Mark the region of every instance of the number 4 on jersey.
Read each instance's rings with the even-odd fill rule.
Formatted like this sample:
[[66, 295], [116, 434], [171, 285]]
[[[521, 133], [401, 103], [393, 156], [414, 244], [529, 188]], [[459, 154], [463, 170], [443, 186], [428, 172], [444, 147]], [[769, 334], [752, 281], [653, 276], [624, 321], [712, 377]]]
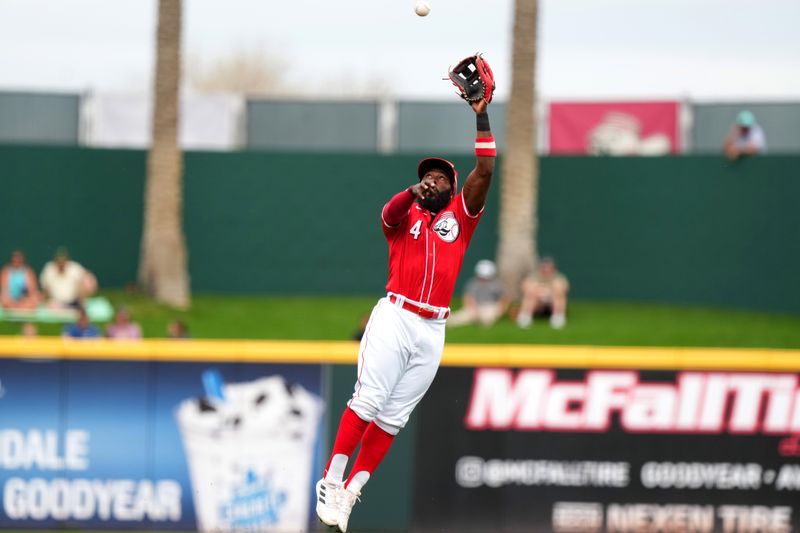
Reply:
[[420, 229], [422, 221], [423, 220], [418, 220], [411, 228], [409, 232], [411, 234], [414, 236], [414, 240], [418, 239], [421, 232]]

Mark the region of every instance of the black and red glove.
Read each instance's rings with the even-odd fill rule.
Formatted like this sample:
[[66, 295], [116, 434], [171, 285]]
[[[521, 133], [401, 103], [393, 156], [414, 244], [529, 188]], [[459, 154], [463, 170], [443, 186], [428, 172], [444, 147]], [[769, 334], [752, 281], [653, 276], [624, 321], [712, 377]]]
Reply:
[[469, 103], [478, 101], [482, 99], [488, 104], [491, 102], [495, 88], [495, 84], [492, 71], [488, 63], [479, 52], [466, 58], [465, 58], [449, 70], [448, 74], [451, 81], [458, 89], [458, 94]]

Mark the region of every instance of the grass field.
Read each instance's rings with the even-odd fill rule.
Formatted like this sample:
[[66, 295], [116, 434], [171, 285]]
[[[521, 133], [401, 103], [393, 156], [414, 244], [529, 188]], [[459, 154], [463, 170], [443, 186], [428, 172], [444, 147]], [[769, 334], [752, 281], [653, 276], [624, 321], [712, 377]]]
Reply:
[[[448, 330], [447, 339], [449, 343], [508, 343], [657, 346], [704, 346], [800, 348], [800, 316], [729, 310], [637, 303], [578, 301], [571, 302], [567, 327], [560, 331], [553, 331], [545, 321], [535, 323], [529, 330], [521, 330], [507, 318], [490, 328], [474, 326]], [[186, 321], [194, 338], [216, 338], [326, 340], [349, 339], [358, 327], [359, 320], [369, 313], [378, 297], [285, 297], [210, 295], [195, 295], [191, 311], [178, 312], [156, 304], [144, 296], [120, 291], [105, 291], [104, 295], [116, 306], [125, 305], [142, 326], [146, 337], [165, 337], [167, 322], [176, 318]], [[39, 331], [42, 335], [59, 335], [62, 327], [56, 324], [40, 324]], [[21, 326], [16, 323], [0, 323], [0, 334], [15, 335]]]

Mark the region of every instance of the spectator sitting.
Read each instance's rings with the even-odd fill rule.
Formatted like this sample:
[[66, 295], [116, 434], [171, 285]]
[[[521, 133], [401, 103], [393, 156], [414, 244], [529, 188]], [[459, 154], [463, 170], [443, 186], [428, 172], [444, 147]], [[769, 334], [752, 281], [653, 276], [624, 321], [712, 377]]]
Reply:
[[744, 155], [754, 155], [766, 152], [766, 142], [763, 130], [756, 122], [753, 113], [747, 110], [743, 110], [738, 115], [735, 124], [731, 126], [730, 130], [724, 141], [724, 151], [727, 158], [733, 161], [738, 159]]
[[188, 327], [185, 323], [179, 320], [173, 320], [168, 324], [167, 329], [168, 337], [174, 339], [186, 339], [190, 338]]
[[115, 315], [114, 322], [107, 327], [106, 332], [106, 336], [113, 339], [132, 340], [138, 340], [142, 338], [142, 330], [139, 324], [130, 320], [130, 313], [124, 308], [120, 308]]
[[463, 307], [451, 315], [447, 322], [447, 326], [456, 327], [477, 322], [484, 326], [491, 326], [501, 317], [507, 306], [508, 302], [503, 296], [503, 288], [496, 276], [496, 267], [493, 261], [484, 259], [477, 263], [475, 269], [475, 276], [467, 283], [463, 297]]
[[83, 308], [78, 308], [78, 318], [76, 322], [77, 323], [65, 325], [62, 333], [62, 337], [67, 338], [97, 338], [101, 336], [98, 328], [90, 323], [88, 316]]
[[38, 336], [38, 330], [35, 324], [27, 322], [22, 325], [20, 332], [20, 336], [27, 338], [34, 338]]
[[517, 320], [518, 327], [527, 328], [532, 324], [534, 316], [549, 316], [551, 328], [560, 329], [566, 325], [567, 295], [569, 286], [567, 278], [556, 269], [555, 260], [547, 257], [542, 259], [536, 272], [522, 281], [522, 299]]
[[69, 254], [65, 248], [59, 248], [56, 252], [54, 259], [46, 264], [41, 274], [40, 279], [42, 288], [47, 294], [49, 299], [48, 304], [50, 308], [61, 309], [72, 307], [76, 308], [82, 307], [84, 299], [95, 292], [97, 288], [97, 281], [93, 274], [78, 263], [69, 259]]
[[11, 254], [10, 262], [0, 270], [0, 302], [3, 308], [10, 309], [35, 309], [41, 301], [41, 297], [34, 272], [26, 263], [24, 254], [19, 250], [14, 250]]

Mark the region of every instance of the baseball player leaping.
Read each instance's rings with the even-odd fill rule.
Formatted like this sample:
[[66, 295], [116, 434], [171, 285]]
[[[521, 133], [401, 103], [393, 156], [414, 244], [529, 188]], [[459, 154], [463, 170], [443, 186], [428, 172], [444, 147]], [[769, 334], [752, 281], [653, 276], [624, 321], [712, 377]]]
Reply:
[[[496, 149], [490, 128], [487, 110], [494, 87], [491, 71], [479, 54], [466, 59], [450, 71], [450, 76], [477, 116], [476, 166], [469, 175], [461, 191], [457, 194], [457, 173], [452, 163], [437, 157], [424, 158], [418, 165], [419, 182], [392, 197], [381, 211], [382, 228], [389, 247], [389, 273], [386, 297], [380, 299], [372, 312], [361, 341], [355, 390], [342, 416], [331, 455], [322, 478], [317, 484], [317, 514], [323, 523], [346, 532], [351, 511], [363, 488], [387, 452], [393, 440], [433, 381], [441, 359], [450, 301], [466, 249], [482, 214], [495, 163]], [[358, 443], [362, 446], [345, 481], [345, 470]]]

